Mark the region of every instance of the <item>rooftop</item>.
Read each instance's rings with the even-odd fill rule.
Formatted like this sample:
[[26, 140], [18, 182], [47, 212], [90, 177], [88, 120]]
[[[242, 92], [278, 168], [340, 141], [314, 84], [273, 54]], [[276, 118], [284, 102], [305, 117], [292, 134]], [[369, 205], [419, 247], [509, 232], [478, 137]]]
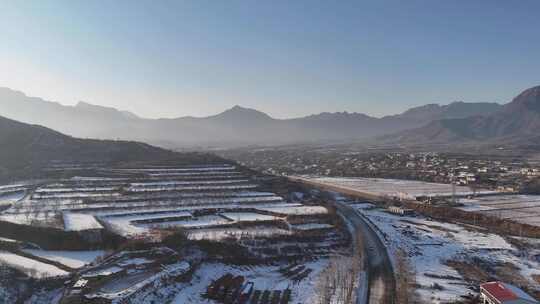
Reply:
[[522, 290], [515, 286], [506, 283], [500, 282], [489, 282], [481, 285], [480, 287], [482, 291], [487, 293], [501, 303], [540, 303], [533, 298]]

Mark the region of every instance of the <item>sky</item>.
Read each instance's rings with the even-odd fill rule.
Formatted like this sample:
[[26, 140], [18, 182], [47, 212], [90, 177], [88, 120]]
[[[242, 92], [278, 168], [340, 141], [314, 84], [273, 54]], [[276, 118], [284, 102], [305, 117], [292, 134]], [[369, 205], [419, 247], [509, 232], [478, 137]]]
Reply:
[[540, 1], [469, 0], [441, 1], [435, 0], [311, 1], [233, 1], [135, 1], [48, 1], [0, 1], [0, 87], [7, 87], [70, 106], [80, 101], [127, 110], [148, 118], [213, 115], [235, 105], [258, 109], [278, 118], [296, 117], [326, 111], [360, 112], [376, 116], [398, 113], [411, 107], [431, 103], [448, 103], [459, 100], [471, 102], [506, 102], [526, 88], [540, 84], [540, 17]]

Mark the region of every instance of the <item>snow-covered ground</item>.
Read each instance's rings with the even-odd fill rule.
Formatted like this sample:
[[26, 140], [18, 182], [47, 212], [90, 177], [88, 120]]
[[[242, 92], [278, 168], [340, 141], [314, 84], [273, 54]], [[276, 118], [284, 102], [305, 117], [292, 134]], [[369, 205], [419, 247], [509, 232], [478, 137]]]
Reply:
[[181, 285], [174, 301], [173, 304], [198, 303], [215, 303], [215, 302], [202, 298], [200, 293], [204, 293], [211, 282], [228, 273], [238, 276], [239, 275], [244, 276], [246, 281], [254, 283], [255, 289], [262, 290], [283, 290], [290, 288], [292, 292], [292, 301], [289, 303], [314, 303], [317, 295], [316, 284], [318, 276], [322, 270], [328, 264], [328, 259], [321, 259], [316, 261], [305, 263], [305, 267], [313, 270], [307, 278], [295, 284], [284, 276], [279, 272], [280, 266], [237, 266], [214, 263], [209, 263], [201, 265], [194, 274], [193, 278], [189, 284]]
[[92, 251], [48, 251], [40, 250], [28, 249], [24, 251], [35, 256], [43, 258], [51, 261], [58, 262], [62, 264], [71, 268], [77, 269], [90, 264], [98, 258], [106, 253], [100, 250]]
[[239, 222], [243, 222], [264, 221], [271, 221], [280, 219], [280, 218], [273, 216], [261, 214], [250, 212], [225, 212], [221, 214], [232, 221]]
[[0, 237], [0, 241], [5, 242], [14, 243], [18, 242], [16, 240], [2, 237]]
[[19, 191], [3, 194], [0, 193], [0, 205], [10, 204], [19, 201], [25, 197], [26, 193], [24, 190]]
[[241, 173], [240, 172], [230, 171], [202, 171], [200, 172], [176, 172], [154, 173], [150, 173], [149, 176], [154, 177], [188, 177], [205, 176], [209, 176], [232, 177], [237, 177], [241, 175]]
[[51, 220], [56, 213], [52, 212], [41, 212], [35, 213], [31, 212], [19, 213], [9, 213], [5, 212], [0, 215], [0, 220], [15, 223], [17, 224], [30, 225], [35, 221], [39, 221], [45, 223]]
[[64, 220], [65, 230], [70, 231], [78, 231], [94, 229], [102, 229], [103, 227], [95, 218], [93, 215], [81, 213], [64, 212], [63, 216]]
[[174, 221], [166, 222], [159, 222], [147, 224], [141, 224], [137, 226], [154, 227], [176, 227], [193, 228], [197, 228], [211, 226], [231, 224], [231, 221], [217, 215], [207, 215], [191, 219]]
[[175, 168], [146, 168], [124, 169], [118, 169], [115, 171], [136, 172], [200, 172], [205, 171], [209, 172], [216, 171], [231, 171], [236, 170], [236, 166], [213, 166], [211, 167], [197, 167]]
[[526, 224], [538, 226], [540, 227], [540, 195], [496, 195], [492, 196], [483, 196], [470, 199], [463, 198], [458, 201], [465, 205], [458, 208], [465, 211], [475, 212], [482, 211], [483, 214], [491, 215], [499, 218], [506, 219]]
[[[540, 284], [534, 282], [532, 275], [540, 275], [540, 262], [521, 256], [519, 251], [503, 238], [497, 235], [464, 228], [458, 225], [431, 220], [420, 216], [399, 216], [387, 213], [381, 209], [375, 208], [370, 209], [364, 204], [352, 204], [357, 210], [363, 214], [376, 226], [383, 237], [391, 255], [395, 257], [398, 250], [405, 250], [416, 271], [416, 281], [422, 287], [417, 290], [424, 301], [434, 303], [447, 302], [457, 300], [463, 295], [474, 293], [469, 285], [456, 270], [446, 265], [446, 261], [453, 260], [470, 262], [476, 258], [493, 263], [510, 263], [517, 267], [519, 274], [529, 281], [531, 285], [540, 289]], [[435, 284], [442, 286], [442, 290], [434, 289]]]
[[0, 263], [2, 263], [20, 270], [27, 274], [28, 276], [36, 278], [45, 278], [61, 276], [65, 276], [69, 274], [69, 273], [56, 267], [52, 265], [47, 264], [25, 257], [17, 255], [13, 253], [8, 252], [0, 251]]
[[47, 193], [66, 192], [104, 192], [117, 190], [117, 187], [75, 187], [71, 188], [53, 187], [43, 187], [45, 188], [40, 188], [36, 190], [35, 189], [35, 193]]
[[[17, 213], [24, 213], [29, 211], [31, 213], [36, 210], [43, 211], [73, 210], [84, 211], [91, 208], [94, 212], [100, 209], [109, 210], [112, 208], [126, 210], [133, 210], [133, 208], [150, 208], [160, 206], [175, 206], [180, 207], [184, 206], [203, 205], [220, 204], [253, 203], [282, 202], [283, 198], [275, 195], [262, 196], [261, 194], [256, 196], [222, 197], [217, 196], [203, 197], [192, 196], [194, 197], [182, 197], [156, 201], [151, 200], [135, 201], [128, 201], [130, 200], [86, 203], [79, 199], [71, 200], [49, 200], [31, 201], [26, 204], [21, 204], [18, 208]], [[12, 208], [6, 213], [14, 213], [16, 208]]]
[[247, 179], [227, 179], [225, 180], [204, 180], [198, 181], [200, 180], [194, 181], [156, 181], [140, 183], [130, 183], [131, 187], [136, 188], [154, 187], [163, 186], [170, 186], [187, 185], [191, 185], [222, 184], [245, 183], [250, 181]]
[[[219, 239], [232, 236], [268, 236], [274, 233], [281, 235], [290, 234], [290, 231], [268, 225], [246, 230], [242, 232], [225, 226], [243, 222], [265, 222], [284, 218], [288, 215], [306, 216], [324, 214], [328, 212], [326, 208], [319, 206], [306, 206], [298, 202], [290, 203], [273, 193], [255, 191], [259, 185], [232, 165], [213, 165], [207, 166], [158, 168], [160, 167], [121, 169], [93, 168], [102, 176], [82, 176], [71, 178], [64, 178], [44, 182], [32, 193], [23, 200], [0, 214], [0, 219], [20, 224], [32, 224], [38, 222], [42, 225], [63, 228], [68, 231], [81, 231], [95, 229], [108, 229], [121, 235], [131, 237], [145, 234], [154, 229], [181, 227], [193, 230], [202, 230], [192, 234], [192, 238], [208, 238]], [[209, 230], [221, 225], [222, 232]], [[191, 214], [206, 214], [192, 218]]]
[[89, 198], [93, 197], [114, 196], [120, 196], [121, 194], [117, 192], [96, 193], [94, 192], [70, 192], [68, 193], [37, 193], [33, 194], [32, 198], [47, 199], [55, 199], [78, 198]]
[[131, 237], [149, 232], [149, 229], [158, 229], [179, 227], [186, 228], [197, 228], [230, 224], [231, 221], [216, 215], [208, 215], [190, 219], [166, 221], [147, 223], [142, 223], [136, 224], [129, 220], [129, 217], [109, 217], [104, 219], [110, 229], [116, 233], [127, 237]]
[[132, 192], [147, 192], [168, 191], [186, 191], [190, 190], [194, 191], [207, 190], [234, 190], [249, 189], [253, 189], [258, 186], [255, 184], [248, 184], [228, 185], [224, 185], [213, 184], [209, 185], [197, 185], [175, 186], [169, 186], [151, 187], [153, 188], [148, 187], [144, 188], [136, 187], [131, 187], [129, 190]]
[[327, 214], [328, 210], [321, 206], [306, 206], [300, 205], [302, 206], [277, 206], [261, 207], [257, 207], [258, 210], [278, 213], [288, 215], [308, 215], [323, 214]]
[[27, 186], [30, 183], [13, 183], [15, 184], [0, 185], [0, 192], [11, 190], [13, 189], [20, 188]]
[[304, 224], [292, 225], [293, 229], [302, 230], [308, 230], [325, 229], [329, 229], [333, 228], [333, 226], [329, 224], [321, 223], [308, 223]]
[[213, 228], [209, 228], [193, 230], [189, 231], [188, 238], [195, 240], [200, 240], [204, 239], [209, 240], [220, 240], [233, 237], [235, 238], [248, 237], [266, 237], [284, 235], [290, 235], [293, 233], [291, 231], [275, 227], [248, 227], [244, 228], [218, 228], [220, 229]]
[[[452, 195], [452, 184], [431, 183], [422, 181], [372, 178], [353, 178], [331, 177], [302, 177], [306, 180], [338, 187], [349, 190], [357, 191], [378, 196], [388, 196], [412, 199], [422, 196], [448, 196]], [[456, 194], [461, 195], [467, 195], [474, 193], [469, 187], [460, 186], [456, 186]], [[480, 194], [494, 193], [494, 191], [483, 190], [479, 190], [475, 193]]]
[[86, 296], [89, 299], [100, 298], [112, 300], [115, 303], [131, 296], [146, 286], [153, 284], [158, 284], [161, 279], [171, 276], [177, 276], [187, 272], [190, 268], [189, 263], [182, 261], [175, 264], [165, 266], [162, 271], [154, 274], [150, 274], [145, 276], [133, 285], [132, 282], [127, 276], [125, 279], [127, 284], [122, 284], [122, 279], [121, 279], [107, 283], [100, 291]]

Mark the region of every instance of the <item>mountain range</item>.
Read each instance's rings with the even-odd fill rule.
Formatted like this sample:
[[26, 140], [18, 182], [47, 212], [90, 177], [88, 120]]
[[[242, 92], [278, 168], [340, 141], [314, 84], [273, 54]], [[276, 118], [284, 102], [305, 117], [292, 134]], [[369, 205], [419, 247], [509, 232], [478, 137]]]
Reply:
[[398, 143], [404, 145], [461, 143], [473, 142], [499, 144], [525, 146], [540, 146], [540, 85], [524, 91], [507, 104], [488, 115], [482, 116], [472, 115], [468, 117], [436, 120], [424, 126], [379, 138], [380, 141]]
[[146, 119], [129, 112], [80, 102], [74, 106], [67, 106], [33, 97], [29, 97], [22, 93], [5, 88], [0, 88], [0, 115], [26, 123], [41, 125], [69, 135], [84, 138], [136, 140], [169, 148], [200, 147], [229, 147], [251, 145], [273, 145], [299, 143], [334, 142], [356, 141], [418, 128], [435, 121], [450, 119], [462, 119], [472, 116], [487, 116], [501, 110], [503, 106], [496, 103], [476, 103], [454, 102], [447, 105], [431, 104], [410, 109], [400, 114], [378, 118], [359, 113], [338, 112], [334, 113], [322, 113], [293, 119], [275, 119], [260, 111], [239, 106], [235, 106], [219, 114], [206, 117], [182, 117], [171, 119]]

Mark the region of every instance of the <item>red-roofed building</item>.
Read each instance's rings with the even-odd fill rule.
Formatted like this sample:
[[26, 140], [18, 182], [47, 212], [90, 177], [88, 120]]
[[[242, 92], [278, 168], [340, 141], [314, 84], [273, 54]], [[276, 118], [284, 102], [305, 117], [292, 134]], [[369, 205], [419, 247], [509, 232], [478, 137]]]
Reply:
[[480, 285], [480, 292], [482, 304], [538, 304], [540, 303], [522, 290], [515, 286], [508, 284], [500, 282], [491, 282]]

